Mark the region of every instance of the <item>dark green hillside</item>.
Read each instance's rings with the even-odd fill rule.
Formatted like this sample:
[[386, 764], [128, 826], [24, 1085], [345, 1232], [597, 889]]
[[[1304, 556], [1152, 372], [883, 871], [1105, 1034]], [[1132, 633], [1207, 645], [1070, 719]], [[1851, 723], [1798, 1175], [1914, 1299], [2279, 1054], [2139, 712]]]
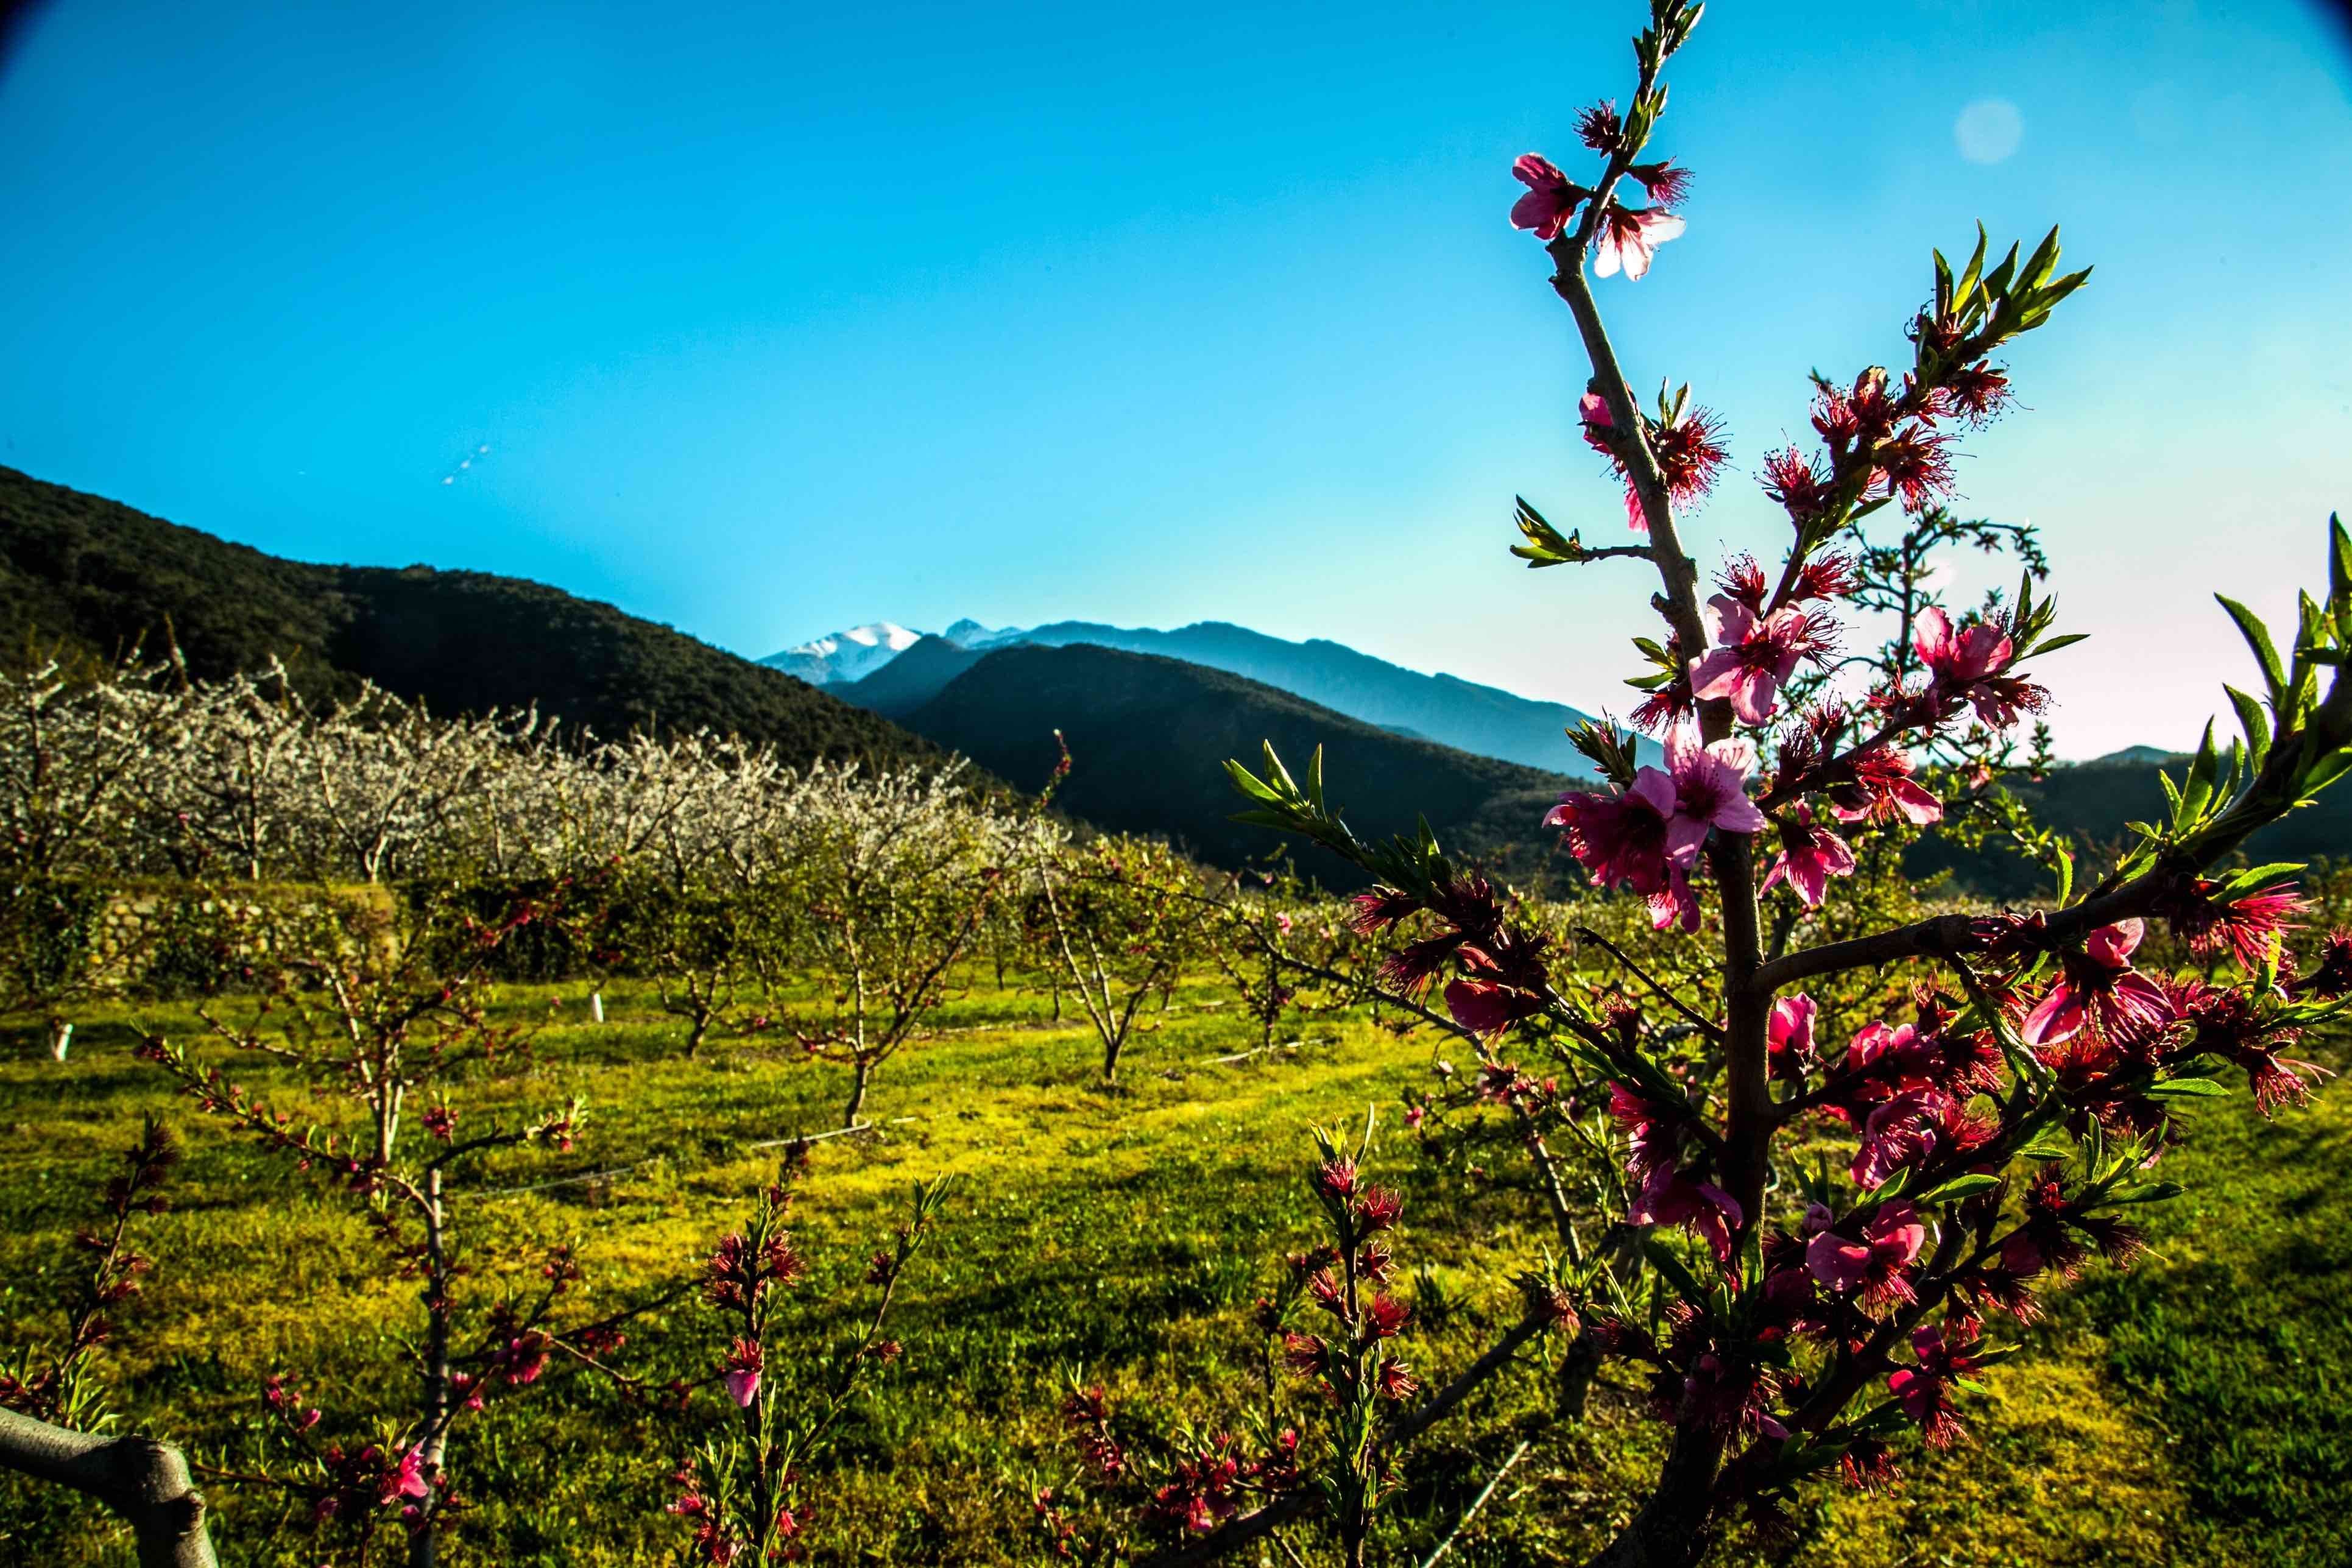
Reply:
[[[1516, 877], [1540, 875], [1552, 856], [1551, 837], [1537, 826], [1566, 781], [1539, 771], [1396, 735], [1253, 680], [1172, 659], [1080, 645], [1059, 647], [1015, 647], [992, 652], [904, 721], [911, 728], [1024, 789], [1041, 786], [1055, 758], [1051, 731], [1064, 731], [1076, 764], [1057, 802], [1074, 815], [1108, 829], [1163, 832], [1208, 862], [1234, 867], [1283, 843], [1281, 835], [1226, 820], [1241, 805], [1220, 764], [1227, 757], [1255, 760], [1265, 739], [1297, 767], [1321, 743], [1330, 793], [1360, 836], [1408, 832], [1422, 811], [1449, 849], [1491, 856]], [[1318, 851], [1303, 867], [1332, 886], [1356, 885], [1354, 869]]]
[[216, 678], [283, 658], [312, 696], [351, 689], [362, 677], [447, 714], [537, 702], [543, 711], [614, 736], [636, 726], [725, 731], [774, 744], [793, 758], [930, 759], [937, 751], [877, 715], [838, 701], [799, 680], [615, 608], [529, 581], [465, 572], [310, 565], [278, 558], [0, 467], [0, 657], [14, 660], [59, 650], [105, 656], [139, 641], [159, 649], [168, 627], [197, 677]]
[[[2168, 810], [2158, 767], [2139, 759], [2149, 748], [2135, 748], [2118, 757], [2053, 769], [2042, 783], [2012, 785], [2038, 820], [2068, 833], [2079, 846], [2106, 851], [2126, 844], [2129, 821], [2162, 822]], [[2352, 858], [2352, 793], [2340, 788], [2325, 791], [2315, 805], [2294, 814], [2252, 837], [2245, 851], [2255, 863]], [[2018, 855], [1998, 848], [1973, 855], [1932, 836], [1917, 844], [1906, 858], [1906, 868], [1920, 876], [1949, 868], [1967, 889], [1999, 900], [2019, 900], [2052, 890], [2048, 875]], [[2188, 758], [2175, 756], [2167, 763], [2177, 784], [2184, 775]]]

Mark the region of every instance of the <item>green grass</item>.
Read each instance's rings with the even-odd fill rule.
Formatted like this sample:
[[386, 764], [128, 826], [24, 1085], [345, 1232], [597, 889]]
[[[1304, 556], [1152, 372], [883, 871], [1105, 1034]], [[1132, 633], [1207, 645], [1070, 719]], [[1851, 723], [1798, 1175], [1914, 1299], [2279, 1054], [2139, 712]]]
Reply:
[[[979, 987], [940, 1016], [941, 1033], [883, 1068], [869, 1107], [887, 1136], [823, 1144], [801, 1204], [800, 1240], [815, 1265], [799, 1310], [813, 1332], [889, 1226], [909, 1182], [948, 1173], [958, 1179], [938, 1244], [918, 1264], [898, 1331], [908, 1355], [865, 1402], [833, 1467], [812, 1479], [819, 1563], [1030, 1563], [1030, 1489], [1069, 1478], [1054, 1405], [1070, 1375], [1105, 1382], [1119, 1406], [1160, 1427], [1241, 1421], [1261, 1405], [1264, 1346], [1247, 1317], [1286, 1252], [1317, 1238], [1302, 1183], [1309, 1123], [1358, 1117], [1427, 1073], [1429, 1047], [1353, 1020], [1311, 1020], [1300, 1052], [1215, 1067], [1208, 1059], [1255, 1044], [1255, 1028], [1203, 981], [1134, 1045], [1118, 1090], [1094, 1085], [1092, 1036], [1046, 1019], [1042, 999]], [[1906, 1488], [1879, 1500], [1831, 1496], [1801, 1524], [1799, 1563], [2336, 1563], [2352, 1555], [2338, 1501], [2352, 1487], [2345, 1445], [2352, 1219], [2339, 1184], [2352, 1127], [2338, 1097], [2264, 1124], [2234, 1100], [2167, 1163], [2192, 1194], [2153, 1217], [2156, 1254], [2126, 1275], [2095, 1269], [1966, 1415], [1976, 1439], [1947, 1455], [1907, 1452]], [[68, 1240], [143, 1110], [164, 1109], [190, 1144], [175, 1208], [142, 1233], [159, 1268], [103, 1358], [124, 1418], [217, 1459], [239, 1459], [263, 1374], [295, 1371], [345, 1436], [405, 1399], [397, 1341], [415, 1322], [413, 1286], [391, 1280], [349, 1205], [208, 1122], [132, 1057], [121, 1017], [87, 1018], [63, 1068], [25, 1037], [0, 1042], [0, 1351], [46, 1329]], [[846, 1080], [772, 1047], [725, 1041], [691, 1064], [674, 1055], [678, 1028], [627, 988], [607, 992], [614, 1022], [549, 1030], [534, 1068], [467, 1086], [468, 1124], [584, 1093], [591, 1116], [572, 1153], [507, 1157], [475, 1181], [497, 1188], [625, 1165], [614, 1181], [477, 1200], [459, 1218], [487, 1283], [532, 1275], [523, 1243], [576, 1242], [596, 1310], [630, 1300], [693, 1268], [772, 1168], [747, 1142], [833, 1125]], [[667, 1474], [702, 1421], [625, 1404], [602, 1381], [558, 1372], [460, 1432], [452, 1458], [475, 1509], [454, 1544], [459, 1563], [582, 1564], [683, 1561]], [[1523, 1436], [1534, 1446], [1447, 1560], [1472, 1567], [1574, 1560], [1632, 1507], [1660, 1435], [1626, 1394], [1604, 1388], [1583, 1425], [1551, 1423], [1542, 1364], [1501, 1378], [1424, 1451], [1402, 1495], [1386, 1562], [1415, 1562]], [[1514, 1308], [1505, 1280], [1541, 1243], [1504, 1150], [1489, 1180], [1423, 1166], [1391, 1119], [1381, 1172], [1407, 1194], [1401, 1254], [1461, 1307], [1408, 1342], [1415, 1365], [1439, 1378], [1465, 1363]], [[0, 1562], [127, 1563], [127, 1545], [93, 1512], [13, 1481], [0, 1488]], [[215, 1486], [225, 1561], [269, 1564], [315, 1562], [278, 1497]], [[657, 1381], [709, 1368], [711, 1315], [692, 1305], [640, 1323], [620, 1359]], [[266, 1062], [241, 1059], [239, 1076], [279, 1102], [332, 1114]], [[184, 1035], [189, 1016], [166, 1007], [155, 1018]]]

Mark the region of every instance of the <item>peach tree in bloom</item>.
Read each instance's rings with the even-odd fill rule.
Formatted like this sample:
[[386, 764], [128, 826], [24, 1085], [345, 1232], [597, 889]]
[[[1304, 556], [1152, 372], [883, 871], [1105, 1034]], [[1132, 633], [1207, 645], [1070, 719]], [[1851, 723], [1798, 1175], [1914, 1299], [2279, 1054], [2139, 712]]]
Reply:
[[[443, 1538], [466, 1512], [457, 1433], [491, 1419], [562, 1365], [606, 1375], [634, 1394], [636, 1382], [611, 1363], [632, 1320], [686, 1294], [682, 1284], [612, 1313], [585, 1309], [582, 1266], [570, 1247], [535, 1247], [489, 1209], [481, 1173], [489, 1159], [510, 1151], [570, 1147], [583, 1111], [578, 1100], [537, 1113], [501, 1117], [465, 1103], [485, 1076], [529, 1055], [534, 1024], [494, 1017], [492, 976], [501, 945], [536, 923], [562, 918], [561, 903], [518, 905], [486, 922], [446, 894], [411, 903], [326, 896], [285, 904], [215, 900], [236, 951], [249, 954], [253, 994], [198, 1006], [217, 1051], [208, 1055], [149, 1030], [139, 1050], [204, 1112], [341, 1197], [378, 1242], [373, 1257], [383, 1276], [413, 1286], [415, 1306], [383, 1324], [402, 1343], [401, 1392], [335, 1402], [331, 1415], [297, 1378], [274, 1373], [262, 1383], [251, 1438], [230, 1465], [199, 1467], [200, 1476], [291, 1499], [322, 1560], [361, 1565], [394, 1558], [419, 1568], [439, 1562]], [[267, 1059], [310, 1081], [313, 1120], [244, 1084], [222, 1057]]]
[[808, 1270], [788, 1228], [794, 1181], [808, 1163], [809, 1144], [792, 1144], [778, 1179], [761, 1191], [755, 1212], [744, 1226], [721, 1237], [704, 1266], [701, 1293], [719, 1321], [727, 1347], [708, 1378], [724, 1391], [719, 1428], [685, 1458], [673, 1476], [680, 1490], [667, 1510], [690, 1527], [693, 1560], [719, 1564], [804, 1559], [811, 1517], [807, 1473], [832, 1447], [844, 1418], [876, 1373], [899, 1360], [903, 1347], [886, 1334], [909, 1266], [929, 1237], [949, 1187], [945, 1177], [916, 1185], [890, 1244], [874, 1252], [863, 1274], [863, 1295], [842, 1304], [821, 1349], [784, 1333], [779, 1309]]
[[[2296, 866], [2243, 866], [2247, 840], [2352, 767], [2352, 539], [2332, 528], [2326, 598], [2305, 596], [2291, 640], [2222, 599], [2255, 656], [2252, 689], [2227, 689], [2241, 736], [2205, 739], [2157, 821], [2094, 875], [2031, 826], [1998, 778], [2046, 757], [2041, 659], [2063, 647], [2034, 539], [1949, 512], [1956, 443], [2011, 402], [2001, 351], [2044, 323], [2088, 272], [2060, 273], [2056, 235], [1996, 259], [1981, 236], [1963, 266], [1935, 256], [1931, 293], [1907, 326], [1908, 365], [1812, 383], [1813, 446], [1765, 454], [1759, 481], [1788, 520], [1780, 558], [1703, 565], [1685, 546], [1682, 521], [1730, 465], [1722, 424], [1682, 389], [1639, 400], [1602, 318], [1595, 280], [1643, 279], [1684, 227], [1689, 174], [1651, 145], [1666, 100], [1662, 70], [1700, 18], [1685, 0], [1653, 0], [1631, 100], [1582, 111], [1579, 174], [1529, 153], [1511, 221], [1541, 239], [1591, 365], [1580, 434], [1622, 483], [1631, 541], [1595, 547], [1520, 503], [1518, 554], [1537, 568], [1630, 560], [1655, 573], [1637, 724], [1664, 742], [1661, 765], [1640, 763], [1633, 733], [1597, 724], [1577, 736], [1601, 782], [1566, 795], [1546, 819], [1596, 886], [1637, 895], [1665, 938], [1706, 946], [1710, 984], [1685, 996], [1633, 964], [1625, 986], [1574, 983], [1559, 939], [1430, 837], [1367, 843], [1328, 805], [1319, 756], [1300, 779], [1268, 751], [1263, 775], [1232, 765], [1253, 820], [1302, 833], [1374, 875], [1360, 922], [1398, 935], [1387, 977], [1478, 1046], [1496, 1099], [1609, 1115], [1623, 1245], [1571, 1250], [1570, 1319], [1592, 1354], [1635, 1369], [1670, 1439], [1655, 1479], [1596, 1563], [1692, 1564], [1737, 1530], [1780, 1534], [1806, 1487], [1886, 1485], [1907, 1441], [1955, 1442], [1983, 1368], [2012, 1352], [2002, 1329], [2038, 1317], [2037, 1295], [2098, 1253], [2121, 1264], [2140, 1247], [2133, 1213], [2177, 1194], [2160, 1162], [2195, 1107], [2245, 1083], [2263, 1113], [2310, 1090], [2316, 1069], [2288, 1054], [2352, 992], [2352, 934], [2301, 947]], [[2013, 835], [2054, 871], [2053, 895], [2033, 908], [1859, 923], [1835, 918], [1861, 853], [1966, 813]], [[1958, 612], [1929, 593], [1928, 555], [1952, 544], [2001, 547], [2026, 560], [2019, 591]], [[1202, 1516], [1176, 1560], [1203, 1561], [1264, 1535], [1269, 1503]], [[1833, 1034], [1815, 994], [1860, 984], [1892, 1005]], [[1858, 615], [1895, 615], [1895, 639], [1870, 656], [1840, 654]], [[1327, 1484], [1314, 1505], [1354, 1553], [1356, 1493]], [[2147, 962], [2151, 921], [2207, 962], [2192, 975]], [[1519, 1050], [1549, 1057], [1560, 1070], [1538, 1085], [1507, 1058]], [[1842, 1151], [1809, 1171], [1798, 1142]], [[1381, 1430], [1418, 1430], [1403, 1401]]]

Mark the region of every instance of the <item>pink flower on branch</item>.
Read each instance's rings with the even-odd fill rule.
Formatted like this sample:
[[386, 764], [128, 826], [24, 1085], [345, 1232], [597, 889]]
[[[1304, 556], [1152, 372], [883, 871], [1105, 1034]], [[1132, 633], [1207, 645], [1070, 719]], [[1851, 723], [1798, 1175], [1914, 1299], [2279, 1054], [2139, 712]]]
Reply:
[[1785, 880], [1807, 908], [1817, 908], [1822, 904], [1829, 879], [1852, 875], [1857, 863], [1850, 847], [1829, 827], [1815, 823], [1810, 806], [1799, 803], [1790, 816], [1777, 824], [1783, 848], [1771, 866], [1761, 889], [1766, 892]]
[[1703, 744], [1695, 730], [1679, 726], [1667, 735], [1664, 744], [1676, 801], [1664, 832], [1667, 858], [1685, 870], [1694, 864], [1711, 827], [1737, 834], [1755, 834], [1767, 826], [1767, 820], [1745, 791], [1745, 783], [1756, 762], [1753, 743], [1737, 737]]
[[1817, 1062], [1815, 1026], [1819, 1004], [1806, 993], [1793, 993], [1776, 998], [1768, 1018], [1768, 1055], [1771, 1076], [1801, 1081]]
[[1592, 193], [1569, 181], [1561, 170], [1538, 154], [1530, 153], [1521, 156], [1513, 166], [1513, 175], [1528, 187], [1528, 194], [1519, 198], [1509, 215], [1513, 227], [1531, 231], [1546, 243], [1559, 237], [1580, 205]]
[[1859, 1226], [1859, 1240], [1835, 1231], [1828, 1209], [1817, 1205], [1808, 1213], [1806, 1227], [1815, 1232], [1806, 1246], [1806, 1271], [1822, 1287], [1843, 1295], [1859, 1292], [1866, 1307], [1877, 1311], [1910, 1304], [1916, 1297], [1905, 1274], [1924, 1247], [1927, 1231], [1909, 1202], [1898, 1201], [1883, 1205]]
[[1656, 163], [1628, 165], [1627, 174], [1642, 184], [1654, 205], [1669, 209], [1677, 206], [1687, 197], [1691, 176], [1689, 170], [1676, 167], [1670, 158]]
[[1728, 700], [1743, 724], [1762, 724], [1777, 710], [1777, 693], [1804, 658], [1817, 659], [1833, 645], [1835, 623], [1827, 613], [1787, 606], [1762, 616], [1751, 605], [1730, 595], [1721, 594], [1710, 599], [1706, 614], [1716, 647], [1689, 666], [1693, 694], [1698, 700]]
[[1944, 816], [1941, 800], [1914, 782], [1911, 761], [1891, 747], [1881, 745], [1855, 753], [1845, 765], [1853, 776], [1851, 782], [1832, 786], [1829, 792], [1832, 815], [1843, 822], [1886, 823], [1900, 820], [1918, 826], [1933, 825]]
[[1732, 1256], [1731, 1233], [1743, 1223], [1742, 1206], [1725, 1191], [1687, 1173], [1662, 1166], [1653, 1172], [1636, 1198], [1630, 1217], [1636, 1225], [1675, 1225], [1684, 1226], [1706, 1242], [1719, 1263], [1727, 1263]]
[[[1708, 493], [1728, 458], [1719, 417], [1703, 406], [1692, 405], [1666, 422], [1643, 421], [1651, 450], [1664, 481], [1669, 504], [1678, 509], [1691, 506]], [[1625, 488], [1625, 503], [1629, 526], [1633, 531], [1647, 532], [1650, 527], [1630, 469], [1618, 449], [1615, 419], [1604, 397], [1589, 390], [1580, 400], [1579, 410], [1586, 443], [1608, 458]]]
[[1657, 247], [1682, 235], [1686, 227], [1685, 220], [1662, 206], [1626, 208], [1612, 200], [1595, 235], [1594, 275], [1608, 278], [1622, 269], [1629, 279], [1638, 280], [1646, 274]]
[[763, 1350], [756, 1341], [738, 1337], [731, 1345], [724, 1369], [723, 1381], [730, 1396], [739, 1407], [749, 1407], [756, 1396], [761, 1385], [763, 1368]]
[[1922, 1426], [1927, 1442], [1937, 1448], [1948, 1447], [1963, 1434], [1948, 1394], [1951, 1385], [1977, 1369], [1979, 1363], [1969, 1352], [1974, 1350], [1978, 1337], [1974, 1330], [1953, 1324], [1948, 1337], [1946, 1331], [1926, 1325], [1914, 1331], [1913, 1342], [1917, 1366], [1897, 1369], [1888, 1377], [1888, 1387], [1905, 1412]]
[[2062, 976], [2028, 1016], [2021, 1033], [2025, 1044], [2038, 1048], [2059, 1045], [2090, 1026], [2103, 1035], [2131, 1034], [2171, 1023], [2176, 1014], [2171, 1001], [2155, 981], [2131, 968], [2130, 958], [2144, 936], [2144, 921], [2134, 918], [2092, 931], [2080, 953], [2062, 954]]

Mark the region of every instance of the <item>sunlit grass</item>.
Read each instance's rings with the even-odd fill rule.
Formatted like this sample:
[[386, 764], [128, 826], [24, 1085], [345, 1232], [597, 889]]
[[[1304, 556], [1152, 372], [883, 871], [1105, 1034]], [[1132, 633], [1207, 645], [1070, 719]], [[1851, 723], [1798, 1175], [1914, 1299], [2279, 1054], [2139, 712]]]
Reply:
[[[1264, 1344], [1248, 1314], [1287, 1252], [1316, 1234], [1300, 1176], [1309, 1123], [1360, 1117], [1427, 1073], [1430, 1047], [1353, 1018], [1308, 1020], [1298, 1049], [1214, 1066], [1257, 1037], [1207, 980], [1187, 986], [1133, 1047], [1122, 1087], [1101, 1089], [1083, 1020], [1051, 1021], [1045, 998], [982, 982], [940, 1015], [939, 1034], [882, 1069], [869, 1109], [883, 1136], [822, 1143], [799, 1213], [814, 1275], [800, 1295], [805, 1321], [849, 1286], [913, 1180], [950, 1173], [958, 1183], [937, 1247], [919, 1263], [899, 1329], [908, 1355], [866, 1402], [832, 1472], [815, 1479], [814, 1556], [823, 1563], [1030, 1563], [1030, 1490], [1069, 1478], [1054, 1405], [1072, 1375], [1104, 1383], [1118, 1404], [1163, 1426], [1238, 1421], [1264, 1400]], [[1998, 1397], [1967, 1411], [1974, 1440], [1947, 1455], [1906, 1452], [1907, 1485], [1879, 1500], [1836, 1496], [1800, 1525], [1800, 1563], [2341, 1563], [2352, 1542], [2328, 1500], [2347, 1490], [2343, 1389], [2352, 1342], [2339, 1303], [2352, 1279], [2352, 1215], [2337, 1187], [2352, 1121], [2327, 1099], [2268, 1128], [2235, 1100], [2172, 1160], [2192, 1196], [2153, 1216], [2156, 1254], [2125, 1276], [2097, 1270], [2059, 1301], [2032, 1356], [1992, 1374]], [[295, 1371], [335, 1422], [406, 1403], [396, 1338], [415, 1322], [414, 1285], [391, 1279], [349, 1204], [173, 1100], [119, 1014], [87, 1018], [63, 1068], [22, 1037], [0, 1065], [0, 1261], [9, 1346], [42, 1328], [70, 1234], [143, 1110], [164, 1110], [190, 1143], [175, 1208], [143, 1232], [160, 1267], [106, 1357], [125, 1419], [218, 1459], [231, 1453], [266, 1373]], [[470, 1180], [486, 1190], [615, 1170], [606, 1180], [473, 1199], [457, 1220], [487, 1276], [531, 1268], [530, 1247], [574, 1241], [598, 1310], [639, 1298], [693, 1268], [774, 1164], [749, 1143], [836, 1124], [845, 1075], [801, 1061], [788, 1038], [721, 1039], [693, 1063], [676, 1055], [681, 1029], [630, 986], [607, 990], [612, 1023], [591, 1026], [574, 985], [530, 1066], [469, 1084], [460, 1100], [472, 1124], [583, 1094], [591, 1114], [572, 1153], [508, 1155]], [[628, 1404], [593, 1378], [559, 1373], [460, 1434], [453, 1459], [473, 1506], [451, 1560], [518, 1564], [677, 1562], [685, 1533], [664, 1512], [669, 1468], [700, 1421]], [[1603, 1388], [1582, 1426], [1552, 1422], [1543, 1366], [1506, 1377], [1427, 1448], [1396, 1510], [1391, 1562], [1425, 1551], [1522, 1436], [1533, 1447], [1447, 1560], [1473, 1565], [1572, 1561], [1630, 1509], [1659, 1437], [1630, 1386]], [[1383, 1171], [1408, 1196], [1400, 1255], [1463, 1307], [1410, 1342], [1414, 1364], [1439, 1377], [1465, 1362], [1514, 1307], [1506, 1280], [1543, 1241], [1502, 1149], [1491, 1181], [1425, 1167], [1391, 1116]], [[12, 1483], [0, 1493], [0, 1559], [75, 1564], [129, 1559], [99, 1516]], [[279, 1497], [215, 1486], [226, 1562], [313, 1562]], [[711, 1323], [691, 1305], [641, 1322], [619, 1358], [656, 1384], [708, 1371]], [[270, 1063], [241, 1058], [238, 1076], [289, 1108], [335, 1114]], [[185, 1009], [156, 1007], [157, 1026], [191, 1035]]]

